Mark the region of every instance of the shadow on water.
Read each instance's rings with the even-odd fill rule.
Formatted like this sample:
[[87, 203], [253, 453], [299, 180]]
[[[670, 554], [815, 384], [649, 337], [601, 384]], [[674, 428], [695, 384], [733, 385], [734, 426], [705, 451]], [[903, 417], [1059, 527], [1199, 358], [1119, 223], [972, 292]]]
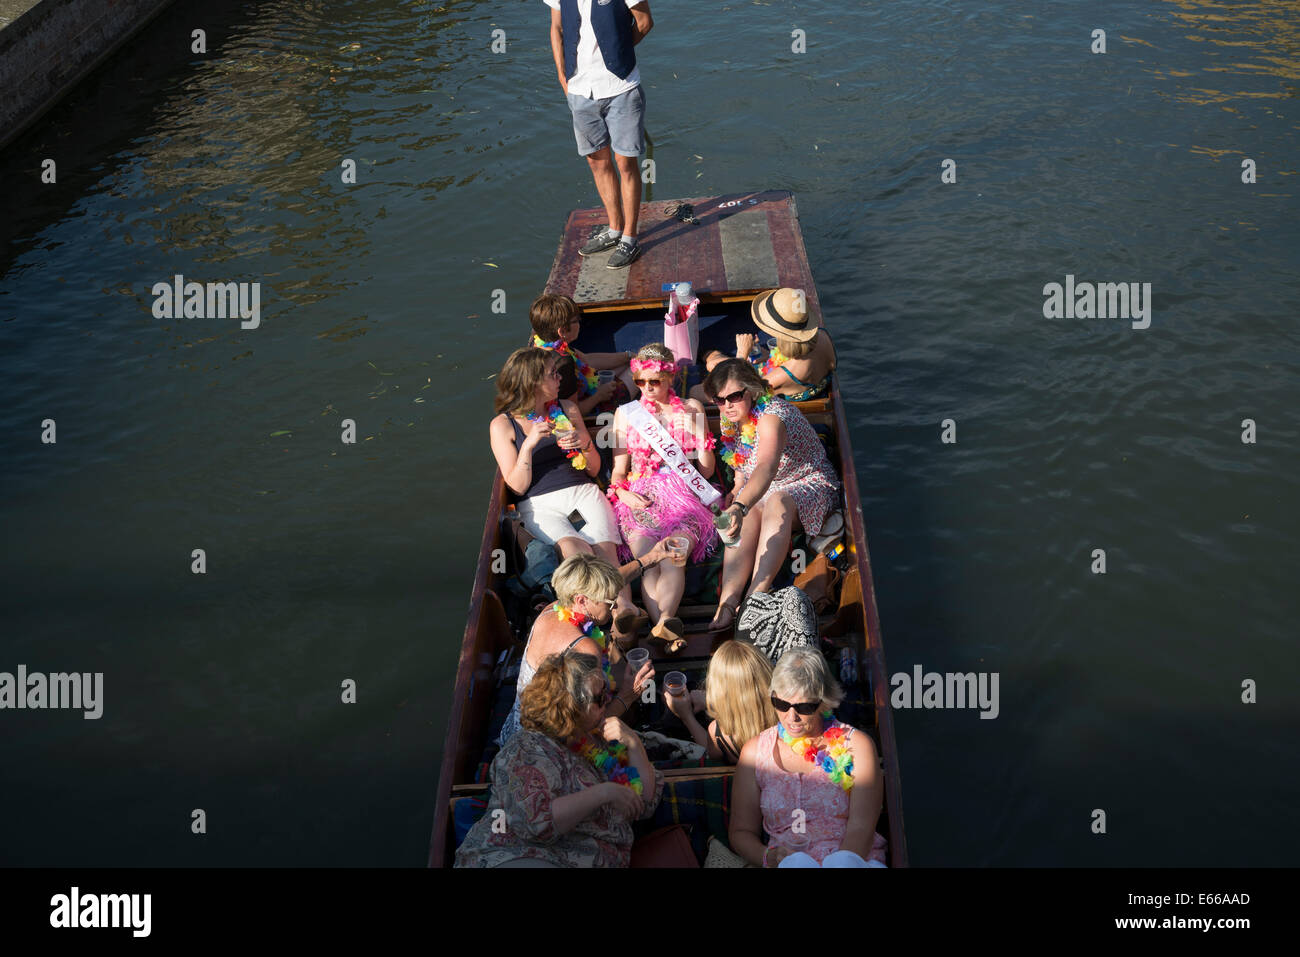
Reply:
[[[48, 227], [64, 219], [106, 176], [128, 164], [133, 147], [152, 136], [165, 105], [201, 62], [221, 57], [234, 29], [256, 17], [258, 8], [233, 0], [179, 0], [168, 7], [0, 152], [0, 173], [8, 192], [6, 215], [0, 219], [0, 276], [4, 275], [18, 258], [37, 247], [36, 239]], [[191, 53], [191, 33], [199, 24], [206, 32], [206, 56]], [[55, 159], [57, 175], [55, 184], [41, 182], [41, 163], [47, 158]]]

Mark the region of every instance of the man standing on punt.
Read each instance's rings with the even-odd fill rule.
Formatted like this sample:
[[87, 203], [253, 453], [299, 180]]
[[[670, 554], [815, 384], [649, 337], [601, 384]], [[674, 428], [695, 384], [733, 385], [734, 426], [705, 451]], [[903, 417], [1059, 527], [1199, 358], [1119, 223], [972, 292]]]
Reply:
[[[610, 222], [607, 228], [593, 235], [579, 251], [584, 256], [615, 247], [606, 268], [626, 268], [640, 253], [636, 238], [641, 192], [639, 157], [644, 147], [644, 98], [633, 48], [653, 27], [648, 0], [543, 0], [552, 9], [550, 38], [558, 76], [570, 106], [579, 154], [587, 159]], [[617, 175], [610, 148], [617, 160]]]

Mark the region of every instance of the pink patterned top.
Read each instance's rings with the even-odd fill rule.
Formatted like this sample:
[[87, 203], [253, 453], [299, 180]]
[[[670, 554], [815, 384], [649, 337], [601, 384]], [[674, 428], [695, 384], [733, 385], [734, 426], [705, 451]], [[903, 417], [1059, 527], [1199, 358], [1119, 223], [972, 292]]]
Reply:
[[[784, 770], [775, 762], [775, 747], [782, 747], [776, 726], [762, 732], [758, 737], [756, 771], [764, 829], [769, 836], [769, 846], [792, 847], [792, 829], [796, 808], [805, 812], [804, 824], [810, 844], [806, 852], [819, 862], [840, 848], [848, 826], [850, 794], [829, 779], [825, 773], [809, 765], [809, 772], [796, 774]], [[882, 835], [876, 834], [870, 858], [884, 863], [886, 843]], [[845, 724], [845, 743], [849, 742], [856, 730]], [[785, 757], [795, 758], [794, 753], [787, 748]]]

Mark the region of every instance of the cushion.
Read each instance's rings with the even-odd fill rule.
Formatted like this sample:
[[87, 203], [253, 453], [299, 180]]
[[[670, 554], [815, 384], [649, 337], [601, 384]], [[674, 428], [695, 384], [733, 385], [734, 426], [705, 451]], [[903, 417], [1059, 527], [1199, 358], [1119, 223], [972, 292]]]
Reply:
[[710, 836], [708, 843], [708, 853], [704, 864], [704, 868], [740, 868], [752, 866], [720, 840]]

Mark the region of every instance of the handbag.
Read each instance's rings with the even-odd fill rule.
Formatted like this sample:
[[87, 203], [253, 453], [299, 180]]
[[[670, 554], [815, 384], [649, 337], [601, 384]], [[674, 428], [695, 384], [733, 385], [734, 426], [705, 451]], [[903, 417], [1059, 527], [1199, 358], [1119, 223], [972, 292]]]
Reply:
[[838, 586], [842, 576], [840, 570], [830, 562], [824, 554], [818, 553], [815, 557], [795, 579], [795, 586], [804, 592], [812, 602], [815, 611], [820, 615], [828, 612], [838, 606]]

